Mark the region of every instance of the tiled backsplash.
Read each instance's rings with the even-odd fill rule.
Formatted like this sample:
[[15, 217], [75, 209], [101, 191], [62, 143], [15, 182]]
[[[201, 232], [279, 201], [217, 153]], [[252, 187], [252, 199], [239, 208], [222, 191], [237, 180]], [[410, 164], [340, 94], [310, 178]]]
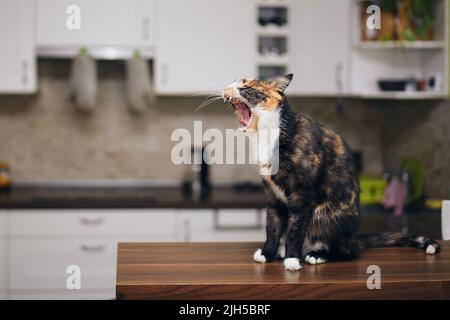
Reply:
[[427, 195], [449, 199], [450, 195], [450, 101], [406, 101], [394, 103], [390, 102], [381, 107], [383, 114], [383, 159], [384, 167], [395, 172], [398, 170], [400, 160], [406, 158], [414, 158], [422, 160], [425, 164], [426, 170], [425, 188]]
[[[173, 144], [170, 139], [173, 130], [179, 128], [193, 129], [193, 120], [203, 120], [203, 128], [237, 128], [238, 123], [231, 110], [225, 111], [226, 105], [217, 103], [194, 113], [195, 109], [203, 100], [191, 97], [158, 98], [153, 106], [143, 113], [138, 115], [128, 112], [124, 91], [124, 68], [122, 62], [99, 62], [99, 91], [97, 108], [94, 114], [87, 115], [77, 112], [70, 103], [68, 83], [70, 60], [39, 60], [39, 93], [34, 96], [0, 96], [0, 159], [10, 161], [14, 178], [20, 181], [74, 179], [135, 179], [180, 180], [184, 169], [172, 163], [170, 157]], [[446, 125], [449, 116], [448, 103], [428, 109], [422, 108], [408, 108], [396, 105], [387, 113], [387, 106], [379, 106], [380, 102], [354, 99], [345, 100], [344, 114], [336, 113], [336, 99], [328, 98], [303, 99], [297, 98], [289, 101], [296, 110], [306, 112], [318, 120], [337, 130], [354, 150], [362, 150], [365, 172], [382, 172], [384, 161], [388, 168], [395, 167], [400, 157], [406, 156], [409, 148], [414, 148], [412, 155], [422, 156], [426, 150], [435, 151], [432, 165], [430, 156], [425, 157], [433, 179], [427, 185], [437, 196], [448, 183], [433, 172], [438, 168], [449, 176], [448, 162], [443, 164], [444, 159], [449, 159], [448, 142], [450, 134]], [[244, 180], [260, 180], [256, 168], [252, 166], [234, 165], [213, 165], [211, 179], [215, 182], [232, 182]], [[417, 111], [420, 124], [411, 123], [407, 120], [399, 121], [400, 130], [408, 139], [393, 139], [388, 137], [398, 124], [385, 115], [414, 117]], [[424, 114], [432, 117], [423, 119]], [[438, 151], [446, 156], [438, 156]]]

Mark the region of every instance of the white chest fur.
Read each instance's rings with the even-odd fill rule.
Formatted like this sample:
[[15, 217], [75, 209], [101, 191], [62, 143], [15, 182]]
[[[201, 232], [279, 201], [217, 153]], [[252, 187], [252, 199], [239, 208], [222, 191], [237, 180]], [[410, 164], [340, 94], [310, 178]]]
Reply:
[[278, 156], [280, 128], [280, 117], [279, 110], [271, 111], [262, 110], [258, 107], [254, 111], [257, 115], [258, 119], [258, 123], [256, 132], [250, 135], [250, 142], [256, 162], [260, 165], [278, 165], [278, 159], [273, 158]]

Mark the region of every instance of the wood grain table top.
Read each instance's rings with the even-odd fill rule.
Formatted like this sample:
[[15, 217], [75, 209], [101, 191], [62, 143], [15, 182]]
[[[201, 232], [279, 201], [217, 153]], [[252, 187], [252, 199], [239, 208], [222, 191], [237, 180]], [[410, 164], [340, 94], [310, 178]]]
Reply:
[[[358, 299], [450, 299], [450, 241], [442, 241], [442, 251], [434, 256], [427, 255], [421, 250], [410, 248], [381, 248], [365, 250], [359, 258], [351, 261], [333, 262], [315, 266], [303, 264], [303, 269], [297, 272], [284, 271], [282, 260], [265, 264], [259, 264], [252, 261], [253, 252], [260, 247], [261, 243], [119, 243], [118, 248], [116, 294], [118, 299], [208, 299]], [[368, 290], [367, 281], [371, 274], [366, 271], [370, 265], [379, 266], [381, 273], [381, 289]]]

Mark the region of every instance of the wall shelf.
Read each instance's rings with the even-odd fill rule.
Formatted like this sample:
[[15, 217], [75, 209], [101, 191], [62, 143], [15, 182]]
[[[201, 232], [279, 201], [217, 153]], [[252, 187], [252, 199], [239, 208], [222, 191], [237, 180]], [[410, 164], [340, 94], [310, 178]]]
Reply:
[[257, 59], [258, 65], [288, 65], [290, 60], [288, 55], [285, 55], [268, 54], [264, 55], [259, 55]]
[[[352, 0], [352, 12], [351, 45], [350, 58], [351, 62], [350, 91], [352, 96], [370, 99], [397, 99], [401, 100], [444, 99], [448, 98], [449, 73], [448, 68], [449, 50], [448, 45], [449, 23], [449, 0], [429, 0], [435, 3], [435, 20], [433, 28], [433, 40], [419, 41], [391, 40], [393, 41], [366, 40], [362, 31], [365, 26], [363, 18], [365, 2], [358, 0]], [[415, 91], [411, 92], [401, 91], [381, 91], [378, 85], [379, 80], [409, 80], [414, 79], [417, 84], [425, 82], [429, 86], [426, 91]]]
[[377, 91], [379, 92], [374, 92], [360, 93], [354, 96], [361, 98], [368, 99], [379, 99], [412, 100], [436, 100], [445, 99], [449, 97], [441, 92], [389, 92]]
[[287, 36], [289, 33], [289, 27], [288, 25], [282, 26], [281, 27], [272, 25], [267, 25], [269, 26], [257, 26], [257, 32], [259, 35], [268, 36]]
[[363, 49], [367, 50], [392, 49], [445, 49], [446, 45], [445, 41], [384, 41], [362, 41], [355, 44], [355, 48]]
[[266, 1], [256, 1], [257, 23], [256, 27], [257, 47], [256, 62], [258, 78], [263, 79], [284, 75], [289, 68], [290, 61], [289, 57], [290, 49], [289, 43], [290, 27], [290, 20], [291, 8], [288, 0], [282, 1]]

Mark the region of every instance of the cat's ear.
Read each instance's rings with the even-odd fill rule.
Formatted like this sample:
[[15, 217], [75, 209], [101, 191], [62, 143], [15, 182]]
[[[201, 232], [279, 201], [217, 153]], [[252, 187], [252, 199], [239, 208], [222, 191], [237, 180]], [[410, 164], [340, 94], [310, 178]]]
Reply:
[[271, 81], [272, 84], [278, 91], [283, 92], [284, 92], [289, 85], [291, 81], [293, 78], [293, 74], [288, 74], [284, 76], [276, 78], [272, 80]]

